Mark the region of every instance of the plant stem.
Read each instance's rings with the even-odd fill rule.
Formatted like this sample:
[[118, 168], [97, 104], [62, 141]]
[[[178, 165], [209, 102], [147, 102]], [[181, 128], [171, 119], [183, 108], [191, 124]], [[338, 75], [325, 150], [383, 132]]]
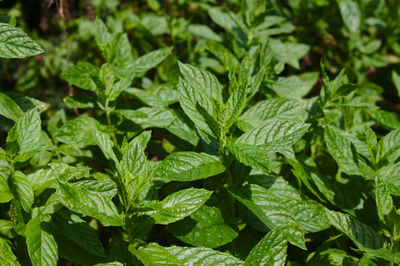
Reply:
[[111, 136], [113, 140], [114, 144], [121, 153], [121, 149], [116, 138], [115, 132], [111, 122], [111, 110], [109, 108], [109, 102], [108, 98], [105, 102], [105, 110], [106, 114], [107, 124], [110, 130]]

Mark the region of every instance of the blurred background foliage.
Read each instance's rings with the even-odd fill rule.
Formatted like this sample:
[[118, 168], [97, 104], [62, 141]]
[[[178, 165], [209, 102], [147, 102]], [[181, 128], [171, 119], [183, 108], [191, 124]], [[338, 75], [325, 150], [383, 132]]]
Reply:
[[[87, 61], [97, 65], [101, 64], [98, 50], [94, 41], [94, 17], [102, 18], [114, 33], [127, 32], [135, 56], [163, 47], [174, 46], [174, 55], [157, 69], [157, 73], [151, 73], [137, 85], [148, 86], [152, 83], [173, 82], [177, 79], [176, 57], [185, 62], [212, 69], [219, 74], [227, 70], [211, 55], [207, 48], [207, 43], [211, 41], [233, 50], [239, 58], [243, 53], [243, 46], [250, 47], [252, 43], [262, 42], [266, 38], [270, 38], [275, 51], [285, 58], [298, 58], [299, 62], [287, 62], [289, 66], [282, 70], [281, 76], [288, 76], [304, 72], [319, 71], [319, 65], [322, 55], [326, 56], [325, 64], [330, 75], [336, 75], [342, 68], [346, 69], [352, 81], [359, 84], [374, 84], [375, 89], [383, 93], [382, 105], [393, 110], [399, 110], [394, 101], [395, 90], [391, 80], [392, 70], [398, 67], [400, 53], [399, 0], [366, 0], [354, 1], [312, 0], [308, 1], [294, 0], [283, 1], [273, 0], [268, 1], [267, 7], [259, 8], [259, 16], [249, 17], [249, 8], [244, 1], [235, 0], [225, 1], [204, 0], [200, 1], [172, 0], [159, 1], [155, 0], [126, 1], [110, 0], [29, 0], [19, 1], [5, 0], [0, 3], [0, 14], [3, 21], [8, 16], [11, 23], [21, 27], [42, 45], [46, 51], [45, 55], [25, 60], [23, 64], [15, 60], [2, 60], [0, 80], [2, 90], [11, 90], [36, 97], [49, 103], [55, 110], [63, 106], [62, 98], [68, 93], [68, 84], [60, 78], [60, 74], [67, 69], [68, 65], [73, 65], [80, 61]], [[223, 16], [218, 16], [220, 11], [229, 11], [244, 23], [242, 29], [230, 29], [220, 26]], [[305, 44], [293, 49], [285, 43]], [[345, 7], [351, 2], [355, 6]]]

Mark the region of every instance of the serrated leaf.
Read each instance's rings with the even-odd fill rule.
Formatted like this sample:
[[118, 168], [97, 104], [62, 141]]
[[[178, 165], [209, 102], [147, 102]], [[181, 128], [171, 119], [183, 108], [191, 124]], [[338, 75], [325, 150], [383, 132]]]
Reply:
[[207, 153], [185, 152], [176, 152], [167, 156], [161, 163], [157, 170], [156, 175], [162, 177], [166, 178], [172, 181], [192, 181], [202, 179], [222, 173], [225, 169], [224, 165], [220, 162], [218, 157], [206, 154]]
[[108, 30], [107, 27], [101, 19], [97, 18], [96, 18], [94, 24], [95, 22], [95, 29], [96, 29], [95, 33], [95, 37], [97, 45], [101, 48], [111, 42], [112, 38], [112, 36]]
[[291, 99], [300, 99], [305, 96], [309, 93], [316, 82], [318, 78], [319, 74], [318, 72], [310, 72], [308, 73], [304, 73], [299, 75], [286, 77], [280, 77], [275, 80], [268, 80], [267, 83], [272, 90], [276, 92], [279, 96]]
[[96, 140], [97, 144], [100, 148], [106, 158], [107, 159], [111, 159], [117, 164], [118, 164], [118, 160], [113, 150], [114, 144], [111, 140], [111, 136], [105, 132], [98, 130], [94, 130], [93, 135], [94, 139]]
[[249, 109], [242, 115], [238, 118], [237, 125], [241, 130], [246, 131], [252, 128], [260, 126], [267, 120], [272, 119], [280, 120], [285, 121], [301, 121], [301, 114], [302, 106], [298, 101], [280, 98], [267, 99], [269, 100], [260, 101]]
[[5, 239], [1, 238], [0, 239], [0, 264], [6, 266], [13, 266], [20, 265], [20, 264], [17, 260], [16, 256], [13, 253], [10, 246]]
[[290, 122], [288, 121], [273, 120], [271, 121], [267, 121], [259, 127], [250, 130], [240, 136], [236, 141], [236, 143], [241, 144], [253, 145], [255, 146], [268, 144], [272, 147], [279, 146], [283, 147], [292, 145], [305, 134], [310, 124]]
[[235, 56], [222, 44], [214, 41], [207, 41], [206, 45], [206, 49], [217, 57], [223, 64], [227, 69], [233, 71], [237, 68], [239, 67], [239, 62]]
[[144, 103], [152, 107], [166, 107], [167, 104], [161, 99], [157, 93], [152, 90], [147, 90], [135, 88], [128, 88], [124, 91], [134, 96]]
[[375, 196], [377, 208], [379, 216], [383, 221], [384, 217], [384, 216], [388, 215], [392, 210], [394, 206], [392, 198], [390, 194], [386, 183], [384, 182], [377, 176], [375, 180]]
[[21, 109], [10, 97], [5, 94], [0, 92], [0, 115], [4, 116], [14, 121], [18, 121], [21, 116], [23, 115], [23, 111]]
[[92, 95], [78, 95], [76, 96], [68, 96], [64, 98], [64, 102], [67, 107], [69, 108], [90, 109], [95, 107], [94, 101], [95, 102], [94, 96], [93, 98]]
[[151, 52], [141, 56], [133, 61], [132, 63], [127, 64], [122, 68], [117, 68], [116, 71], [120, 75], [130, 80], [134, 77], [140, 77], [144, 75], [147, 71], [155, 67], [167, 58], [171, 54], [173, 47], [167, 47], [169, 48], [164, 48], [157, 50]]
[[400, 155], [398, 147], [400, 146], [400, 128], [391, 131], [382, 138], [379, 143], [381, 151], [380, 152], [379, 160], [385, 159], [389, 162], [395, 162], [395, 161]]
[[384, 247], [384, 242], [375, 230], [365, 224], [360, 222], [351, 216], [346, 214], [341, 213], [327, 210], [327, 215], [332, 225], [337, 229], [348, 237], [355, 243], [357, 247], [361, 249], [366, 248], [375, 249], [379, 249]]
[[18, 146], [18, 151], [17, 156], [13, 159], [20, 162], [25, 161], [29, 159], [39, 150], [43, 147], [43, 143], [40, 141], [41, 131], [41, 122], [39, 114], [35, 107], [22, 115], [9, 132], [7, 138], [7, 143], [17, 142]]
[[271, 231], [261, 239], [257, 245], [253, 248], [248, 256], [245, 261], [245, 265], [284, 265], [286, 260], [287, 252], [287, 248], [286, 229], [281, 227], [277, 227]]
[[297, 69], [301, 68], [298, 61], [305, 56], [309, 49], [309, 46], [304, 44], [298, 43], [285, 43], [277, 39], [270, 39], [271, 51], [273, 56], [283, 63], [286, 63]]
[[400, 119], [398, 115], [396, 113], [378, 109], [372, 109], [368, 111], [369, 114], [376, 123], [383, 127], [387, 129], [392, 130], [396, 129], [400, 127]]
[[151, 243], [146, 246], [135, 250], [133, 246], [129, 246], [129, 250], [138, 257], [145, 266], [152, 265], [178, 265], [176, 266], [188, 265], [243, 265], [243, 261], [228, 254], [207, 248], [201, 247], [194, 248], [190, 247], [181, 247], [177, 246], [165, 247], [159, 245], [155, 243]]
[[331, 126], [327, 126], [324, 130], [324, 137], [328, 150], [331, 155], [335, 160], [339, 166], [342, 171], [350, 175], [360, 175], [361, 173], [358, 165], [358, 161], [355, 149], [352, 143], [345, 137], [341, 133], [341, 131]]
[[71, 240], [80, 247], [89, 253], [96, 256], [104, 256], [104, 249], [100, 240], [95, 230], [91, 227], [83, 220], [74, 214], [70, 214], [62, 212], [60, 212], [53, 216], [54, 224], [56, 225], [58, 232]]
[[238, 233], [225, 223], [220, 210], [215, 207], [210, 207], [203, 205], [196, 211], [189, 216], [182, 220], [167, 226], [167, 230], [171, 232], [178, 239], [188, 244], [195, 246], [201, 246], [211, 248], [215, 248], [226, 244], [230, 242], [238, 236]]
[[7, 181], [7, 177], [4, 177], [0, 176], [0, 203], [5, 203], [10, 201], [13, 197], [13, 195], [11, 191]]
[[25, 211], [29, 213], [31, 209], [34, 199], [34, 195], [33, 190], [31, 184], [27, 178], [22, 172], [18, 171], [17, 171], [12, 175], [12, 180], [14, 190], [15, 188], [15, 193], [14, 198], [16, 198], [21, 204], [21, 205]]
[[182, 79], [186, 81], [187, 83], [201, 94], [203, 94], [207, 97], [213, 98], [222, 102], [223, 90], [222, 86], [214, 75], [209, 72], [191, 65], [179, 62], [179, 68]]
[[[208, 98], [201, 94], [201, 91], [197, 90], [187, 82], [180, 78], [178, 83], [179, 97], [179, 101], [182, 108], [185, 113], [192, 121], [199, 130], [216, 139], [218, 139], [212, 128], [210, 124], [209, 118], [215, 122], [213, 115], [214, 114], [212, 101]], [[199, 107], [201, 107], [201, 112], [199, 111]]]
[[69, 121], [64, 125], [57, 130], [54, 135], [57, 140], [61, 142], [73, 145], [87, 146], [88, 145], [97, 145], [97, 142], [92, 133], [97, 130], [102, 130], [106, 131], [105, 127], [101, 125], [98, 121], [93, 118], [85, 116], [80, 116], [76, 118]]
[[61, 181], [58, 181], [58, 187], [57, 191], [59, 196], [60, 196], [64, 205], [65, 206], [73, 211], [98, 219], [104, 226], [119, 226], [123, 223], [114, 204], [110, 198], [102, 193], [99, 193], [99, 190], [95, 187], [79, 186], [83, 183], [78, 182], [76, 183], [69, 183]]
[[144, 129], [151, 127], [155, 127], [162, 128], [168, 127], [175, 119], [175, 117], [172, 112], [168, 109], [160, 108], [153, 108], [144, 107], [134, 110], [129, 110], [119, 109], [114, 112], [133, 122], [139, 125]]
[[310, 261], [307, 261], [308, 264], [313, 266], [322, 265], [343, 265], [347, 262], [352, 262], [356, 263], [357, 258], [353, 256], [352, 256], [344, 251], [339, 249], [329, 248], [329, 249], [318, 252], [314, 255]]
[[131, 173], [133, 176], [138, 177], [146, 174], [147, 168], [147, 158], [144, 152], [149, 141], [151, 136], [151, 131], [146, 131], [136, 137], [130, 142], [126, 152], [124, 152], [121, 162], [121, 166], [124, 171]]
[[140, 249], [136, 249], [130, 244], [129, 249], [145, 266], [156, 265], [160, 265], [181, 266], [184, 264], [179, 260], [178, 260], [176, 256], [172, 255], [166, 248], [159, 245], [155, 243], [150, 243], [144, 247], [138, 248]]
[[269, 155], [278, 152], [290, 158], [291, 158], [295, 155], [291, 146], [307, 131], [309, 124], [275, 120], [268, 120], [260, 126], [252, 129], [243, 134], [237, 139], [235, 143], [229, 145], [229, 148], [233, 155], [241, 162], [258, 170], [268, 170], [272, 167], [269, 159]]
[[279, 186], [275, 188], [267, 189], [255, 184], [248, 184], [238, 190], [230, 189], [233, 196], [252, 211], [262, 222], [270, 228], [274, 228], [283, 224], [292, 224], [291, 230], [295, 233], [291, 234], [295, 239], [287, 239], [292, 243], [300, 247], [305, 249], [304, 240], [304, 232], [315, 232], [323, 230], [330, 226], [322, 207], [315, 203], [299, 198], [301, 195], [292, 196], [288, 196], [287, 193], [288, 186]]
[[85, 90], [94, 91], [96, 90], [96, 85], [94, 81], [93, 81], [91, 77], [94, 76], [98, 76], [100, 71], [99, 68], [87, 62], [80, 62], [77, 64], [69, 68], [61, 74], [61, 78], [72, 84], [77, 87]]
[[188, 188], [171, 194], [161, 201], [154, 204], [149, 207], [154, 209], [143, 213], [144, 214], [152, 217], [156, 224], [167, 224], [175, 222], [193, 213], [209, 199], [212, 193], [213, 192], [203, 189]]
[[195, 146], [196, 146], [199, 140], [199, 138], [197, 134], [195, 129], [193, 128], [193, 124], [188, 117], [184, 114], [182, 110], [173, 110], [173, 115], [174, 113], [175, 118], [172, 123], [168, 125], [167, 130], [169, 131], [176, 136], [190, 143]]
[[21, 30], [8, 24], [0, 23], [0, 57], [7, 58], [23, 58], [37, 55], [43, 53], [44, 51], [40, 46]]
[[130, 202], [135, 199], [136, 199], [139, 193], [144, 187], [148, 181], [148, 176], [150, 172], [150, 166], [147, 160], [145, 153], [145, 149], [150, 139], [151, 135], [151, 131], [145, 131], [140, 135], [134, 138], [129, 144], [126, 151], [124, 152], [122, 157], [120, 171], [123, 176], [123, 180], [126, 191]]
[[26, 242], [30, 258], [33, 265], [44, 266], [57, 265], [58, 257], [58, 247], [56, 242], [52, 234], [48, 230], [45, 222], [40, 221], [39, 217], [35, 217], [29, 221], [26, 227]]
[[56, 231], [55, 230], [54, 235], [56, 240], [59, 246], [59, 257], [60, 257], [72, 263], [79, 265], [96, 265], [94, 264], [105, 262], [105, 258], [103, 257], [96, 256], [92, 254], [85, 251], [82, 247], [77, 245], [73, 241]]
[[185, 265], [191, 264], [200, 265], [243, 265], [243, 261], [229, 254], [203, 247], [199, 247], [191, 248], [193, 247], [188, 247], [170, 246], [172, 247], [165, 248], [180, 261]]

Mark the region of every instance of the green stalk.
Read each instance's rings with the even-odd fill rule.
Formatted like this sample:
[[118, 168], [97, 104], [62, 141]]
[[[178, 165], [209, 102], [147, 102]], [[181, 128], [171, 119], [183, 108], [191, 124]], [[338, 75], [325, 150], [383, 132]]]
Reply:
[[110, 133], [114, 144], [121, 153], [121, 149], [116, 138], [115, 132], [111, 122], [111, 110], [109, 108], [109, 101], [110, 100], [106, 99], [105, 104], [105, 109], [107, 122], [108, 128], [112, 129]]

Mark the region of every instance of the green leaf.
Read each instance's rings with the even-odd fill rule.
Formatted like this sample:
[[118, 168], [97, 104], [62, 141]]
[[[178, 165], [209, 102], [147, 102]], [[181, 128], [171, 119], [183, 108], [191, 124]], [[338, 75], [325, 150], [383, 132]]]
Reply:
[[101, 19], [97, 18], [95, 20], [95, 29], [96, 27], [95, 37], [97, 45], [102, 49], [104, 49], [104, 47], [112, 41], [112, 36], [108, 30], [107, 27]]
[[117, 164], [118, 164], [118, 160], [113, 150], [114, 144], [111, 140], [111, 136], [105, 132], [97, 130], [96, 129], [93, 133], [93, 136], [96, 141], [98, 146], [99, 146], [106, 158], [107, 159], [111, 159]]
[[0, 174], [0, 203], [5, 203], [10, 201], [13, 197], [13, 195], [10, 189], [9, 185], [7, 181], [7, 177], [2, 177]]
[[148, 105], [149, 106], [159, 108], [166, 107], [168, 104], [164, 102], [162, 98], [160, 97], [156, 91], [152, 90], [147, 90], [135, 88], [128, 88], [124, 91], [134, 96], [144, 103]]
[[279, 77], [275, 80], [268, 80], [267, 82], [268, 86], [280, 96], [291, 99], [300, 99], [307, 95], [315, 84], [319, 76], [319, 72], [311, 72], [305, 73], [299, 75], [286, 77]]
[[53, 215], [53, 219], [58, 232], [71, 240], [80, 247], [89, 253], [96, 256], [104, 256], [104, 249], [100, 240], [95, 230], [91, 227], [83, 220], [76, 215], [71, 213], [59, 212], [55, 215]]
[[398, 149], [400, 145], [400, 128], [391, 131], [382, 138], [379, 143], [381, 149], [381, 153], [378, 159], [384, 161], [383, 159], [387, 160], [389, 162], [395, 162], [398, 157], [400, 156], [399, 149]]
[[130, 80], [134, 77], [141, 77], [149, 70], [155, 67], [167, 58], [171, 54], [173, 47], [167, 47], [169, 48], [164, 48], [157, 50], [151, 52], [141, 56], [133, 61], [133, 62], [126, 65], [122, 68], [116, 68], [116, 72]]
[[167, 247], [163, 247], [155, 243], [151, 243], [146, 246], [135, 250], [133, 246], [128, 247], [130, 251], [139, 258], [142, 263], [146, 266], [151, 265], [188, 265], [192, 264], [197, 265], [243, 265], [242, 261], [226, 253], [224, 253], [207, 248], [201, 247], [194, 248], [190, 247], [181, 247], [177, 246]]
[[216, 122], [214, 118], [214, 113], [215, 115], [213, 104], [210, 98], [203, 96], [208, 95], [195, 88], [188, 83], [184, 80], [180, 78], [178, 83], [179, 97], [179, 101], [182, 108], [185, 113], [192, 121], [199, 130], [212, 137], [216, 139], [218, 138], [213, 129], [213, 126]]
[[133, 139], [129, 144], [125, 152], [123, 152], [123, 156], [121, 162], [121, 169], [119, 170], [123, 177], [124, 186], [128, 196], [128, 199], [130, 202], [136, 199], [139, 193], [144, 187], [148, 181], [148, 176], [151, 169], [145, 154], [145, 149], [150, 139], [151, 135], [151, 131], [146, 131], [141, 134]]
[[93, 131], [99, 130], [106, 131], [105, 127], [101, 125], [98, 121], [93, 118], [86, 116], [80, 116], [76, 118], [69, 121], [64, 125], [57, 130], [54, 135], [57, 140], [61, 142], [73, 145], [85, 146], [90, 145], [97, 145], [97, 141], [93, 135]]
[[124, 153], [121, 162], [121, 166], [124, 171], [130, 173], [134, 176], [137, 177], [145, 175], [147, 171], [147, 158], [145, 154], [145, 150], [147, 145], [151, 137], [151, 131], [146, 131], [141, 134], [133, 139], [129, 144], [128, 148]]
[[[279, 211], [280, 206], [274, 204], [279, 202], [282, 207], [282, 213], [287, 214], [295, 218], [298, 224], [302, 227], [305, 232], [315, 232], [323, 230], [329, 226], [329, 223], [327, 219], [322, 206], [310, 200], [304, 199], [298, 191], [287, 183], [282, 177], [254, 172], [249, 177], [249, 182], [253, 184], [247, 185], [241, 189], [243, 195], [247, 196], [254, 197], [253, 203], [261, 206], [265, 205], [274, 207], [270, 210], [262, 210], [267, 214], [270, 212]], [[278, 220], [280, 219], [272, 217], [273, 224], [279, 225]], [[257, 194], [251, 195], [247, 194], [253, 190]]]
[[203, 247], [186, 247], [172, 246], [167, 248], [166, 248], [169, 252], [185, 265], [191, 264], [200, 265], [243, 265], [243, 261], [229, 254]]
[[301, 123], [297, 123], [288, 121], [273, 120], [264, 122], [260, 127], [258, 127], [250, 130], [240, 136], [235, 142], [239, 144], [244, 144], [257, 146], [262, 145], [267, 145], [270, 147], [276, 147], [280, 146], [283, 147], [292, 145], [304, 135], [308, 128], [310, 124]]
[[280, 98], [267, 99], [269, 100], [260, 101], [249, 109], [242, 115], [238, 119], [237, 124], [240, 129], [244, 131], [250, 130], [252, 128], [261, 126], [265, 121], [272, 119], [284, 121], [298, 121], [298, 122], [303, 120], [301, 115], [302, 107], [298, 101]]
[[210, 97], [215, 99], [222, 103], [223, 101], [222, 97], [223, 95], [223, 87], [215, 76], [209, 72], [191, 65], [179, 62], [179, 69], [183, 80], [201, 94], [205, 95], [205, 97]]
[[240, 17], [230, 12], [224, 12], [216, 8], [208, 7], [207, 6], [207, 10], [209, 15], [214, 22], [219, 26], [223, 28], [234, 35], [236, 40], [237, 41], [241, 43], [242, 45], [246, 44], [247, 40], [247, 38], [246, 34], [248, 30], [244, 24]]
[[219, 59], [228, 70], [233, 71], [239, 67], [239, 62], [235, 56], [222, 44], [214, 41], [207, 41], [206, 45], [206, 49]]
[[400, 75], [398, 74], [397, 73], [397, 72], [393, 70], [392, 73], [392, 80], [394, 84], [397, 91], [399, 98], [400, 96]]
[[342, 18], [344, 22], [344, 23], [351, 33], [355, 33], [359, 32], [360, 28], [361, 18], [361, 12], [358, 5], [356, 1], [350, 0], [337, 0]]
[[398, 115], [396, 113], [378, 109], [373, 109], [368, 111], [369, 114], [376, 123], [383, 127], [387, 129], [392, 130], [396, 129], [400, 127], [400, 119]]
[[90, 91], [95, 91], [96, 89], [96, 85], [92, 78], [92, 76], [98, 76], [100, 71], [99, 68], [87, 62], [79, 62], [78, 64], [69, 68], [61, 74], [61, 78], [62, 78], [73, 85], [79, 88]]
[[194, 130], [193, 125], [189, 118], [184, 114], [182, 110], [173, 110], [173, 113], [175, 117], [174, 121], [169, 125], [168, 124], [167, 130], [169, 131], [176, 136], [186, 141], [195, 146], [196, 146], [199, 140], [199, 138], [197, 134], [195, 128]]
[[0, 264], [6, 266], [13, 266], [20, 265], [20, 264], [17, 260], [16, 256], [13, 253], [10, 246], [6, 240], [2, 238], [0, 238]]
[[144, 129], [152, 127], [164, 128], [169, 126], [175, 119], [175, 117], [171, 111], [167, 109], [159, 108], [153, 108], [144, 107], [134, 110], [125, 110], [123, 109], [117, 110], [114, 112], [133, 122], [140, 125]]
[[185, 152], [176, 152], [167, 156], [161, 163], [157, 170], [156, 175], [162, 177], [166, 178], [172, 181], [192, 181], [206, 178], [208, 177], [217, 175], [225, 171], [224, 165], [220, 162], [218, 157], [206, 154], [207, 153]]
[[399, 178], [400, 164], [393, 164], [383, 167], [378, 170], [379, 177], [381, 178], [383, 182], [387, 184], [387, 187], [391, 194], [396, 196], [400, 196], [400, 180]]
[[21, 116], [23, 115], [23, 111], [21, 109], [10, 97], [5, 94], [0, 92], [0, 115], [4, 116], [14, 121], [18, 121]]
[[339, 166], [342, 171], [350, 175], [360, 175], [361, 173], [359, 169], [358, 162], [355, 149], [353, 144], [342, 134], [340, 130], [330, 126], [326, 126], [324, 130], [324, 137], [328, 150], [331, 155], [335, 160]]
[[64, 205], [71, 210], [97, 219], [105, 226], [118, 226], [122, 225], [122, 221], [114, 204], [107, 193], [101, 193], [100, 187], [84, 186], [86, 184], [81, 182], [73, 183], [69, 183], [61, 181], [58, 181], [58, 187], [57, 191]]
[[13, 230], [13, 225], [12, 221], [8, 220], [0, 220], [0, 235], [7, 236], [9, 238], [13, 238], [15, 234]]
[[21, 204], [23, 208], [26, 212], [30, 212], [34, 199], [34, 195], [33, 190], [31, 184], [27, 178], [22, 172], [18, 171], [16, 171], [12, 176], [13, 186], [15, 190], [15, 194], [14, 196]]
[[375, 196], [377, 208], [379, 216], [383, 221], [384, 217], [390, 213], [394, 206], [392, 198], [389, 191], [386, 183], [384, 182], [377, 176], [375, 180]]
[[[227, 132], [232, 125], [237, 121], [237, 119], [242, 113], [246, 106], [248, 98], [247, 97], [247, 86], [241, 85], [236, 85], [238, 86], [234, 86], [233, 90], [225, 105], [224, 104], [225, 111], [227, 114], [228, 120], [227, 122], [223, 121], [224, 127], [224, 132]], [[226, 120], [226, 118], [223, 119]]]
[[79, 95], [75, 96], [68, 96], [64, 98], [64, 102], [67, 107], [73, 109], [73, 108], [84, 109], [91, 109], [95, 107], [95, 98], [91, 95]]
[[204, 189], [189, 188], [171, 194], [161, 201], [154, 204], [150, 204], [151, 210], [144, 213], [143, 214], [150, 216], [153, 218], [156, 224], [167, 224], [175, 222], [185, 217], [190, 215], [202, 206], [211, 196], [212, 192]]
[[287, 251], [286, 227], [277, 227], [272, 230], [260, 240], [258, 244], [253, 248], [248, 256], [245, 261], [245, 265], [284, 265], [286, 260]]
[[190, 26], [189, 24], [188, 31], [190, 32], [194, 35], [198, 37], [219, 42], [222, 42], [223, 39], [210, 28], [208, 26], [199, 24], [191, 24]]
[[[352, 263], [356, 264], [357, 258], [353, 256], [352, 256], [344, 251], [339, 249], [329, 248], [329, 249], [318, 252], [312, 257], [310, 261], [306, 262], [310, 265], [316, 266], [319, 265], [346, 265], [345, 263], [351, 262]], [[358, 264], [361, 265], [363, 264]]]
[[270, 39], [271, 51], [273, 56], [283, 63], [286, 63], [295, 68], [297, 69], [301, 68], [298, 61], [305, 56], [309, 49], [309, 46], [304, 44], [298, 43], [284, 43], [277, 39]]
[[231, 144], [228, 146], [233, 155], [241, 162], [258, 170], [270, 170], [272, 165], [271, 164], [269, 156], [273, 153], [279, 152], [292, 159], [294, 153], [291, 146], [298, 141], [307, 130], [309, 126], [309, 124], [291, 122], [276, 120], [268, 120], [261, 125], [261, 126], [251, 129], [238, 138], [235, 143]]
[[45, 51], [41, 47], [28, 36], [21, 30], [8, 24], [0, 23], [0, 57], [5, 58], [23, 58], [37, 55], [42, 53]]
[[41, 129], [41, 122], [39, 114], [35, 108], [28, 111], [22, 115], [9, 132], [7, 138], [7, 143], [17, 142], [19, 149], [17, 155], [13, 160], [21, 162], [25, 161], [31, 158], [38, 150], [42, 148], [43, 143], [40, 141]]
[[182, 220], [167, 226], [167, 230], [171, 232], [178, 239], [188, 244], [195, 246], [201, 246], [211, 248], [216, 248], [230, 242], [238, 236], [238, 233], [225, 223], [220, 210], [215, 207], [210, 207], [203, 205], [196, 211], [189, 216]]
[[164, 247], [160, 246], [155, 243], [151, 243], [146, 246], [136, 249], [130, 244], [129, 249], [145, 266], [155, 265], [153, 266], [160, 265], [180, 266], [184, 264], [182, 263]]
[[58, 257], [58, 249], [57, 244], [52, 234], [48, 230], [47, 222], [41, 222], [39, 218], [37, 217], [30, 220], [27, 225], [25, 230], [26, 238], [26, 242], [29, 254], [31, 261], [34, 266], [39, 265], [37, 266], [57, 265]]
[[355, 243], [358, 248], [362, 249], [366, 248], [373, 249], [379, 249], [384, 247], [384, 242], [377, 232], [367, 225], [360, 222], [351, 216], [343, 213], [331, 211], [327, 210], [327, 215], [332, 225], [337, 229], [348, 237]]

